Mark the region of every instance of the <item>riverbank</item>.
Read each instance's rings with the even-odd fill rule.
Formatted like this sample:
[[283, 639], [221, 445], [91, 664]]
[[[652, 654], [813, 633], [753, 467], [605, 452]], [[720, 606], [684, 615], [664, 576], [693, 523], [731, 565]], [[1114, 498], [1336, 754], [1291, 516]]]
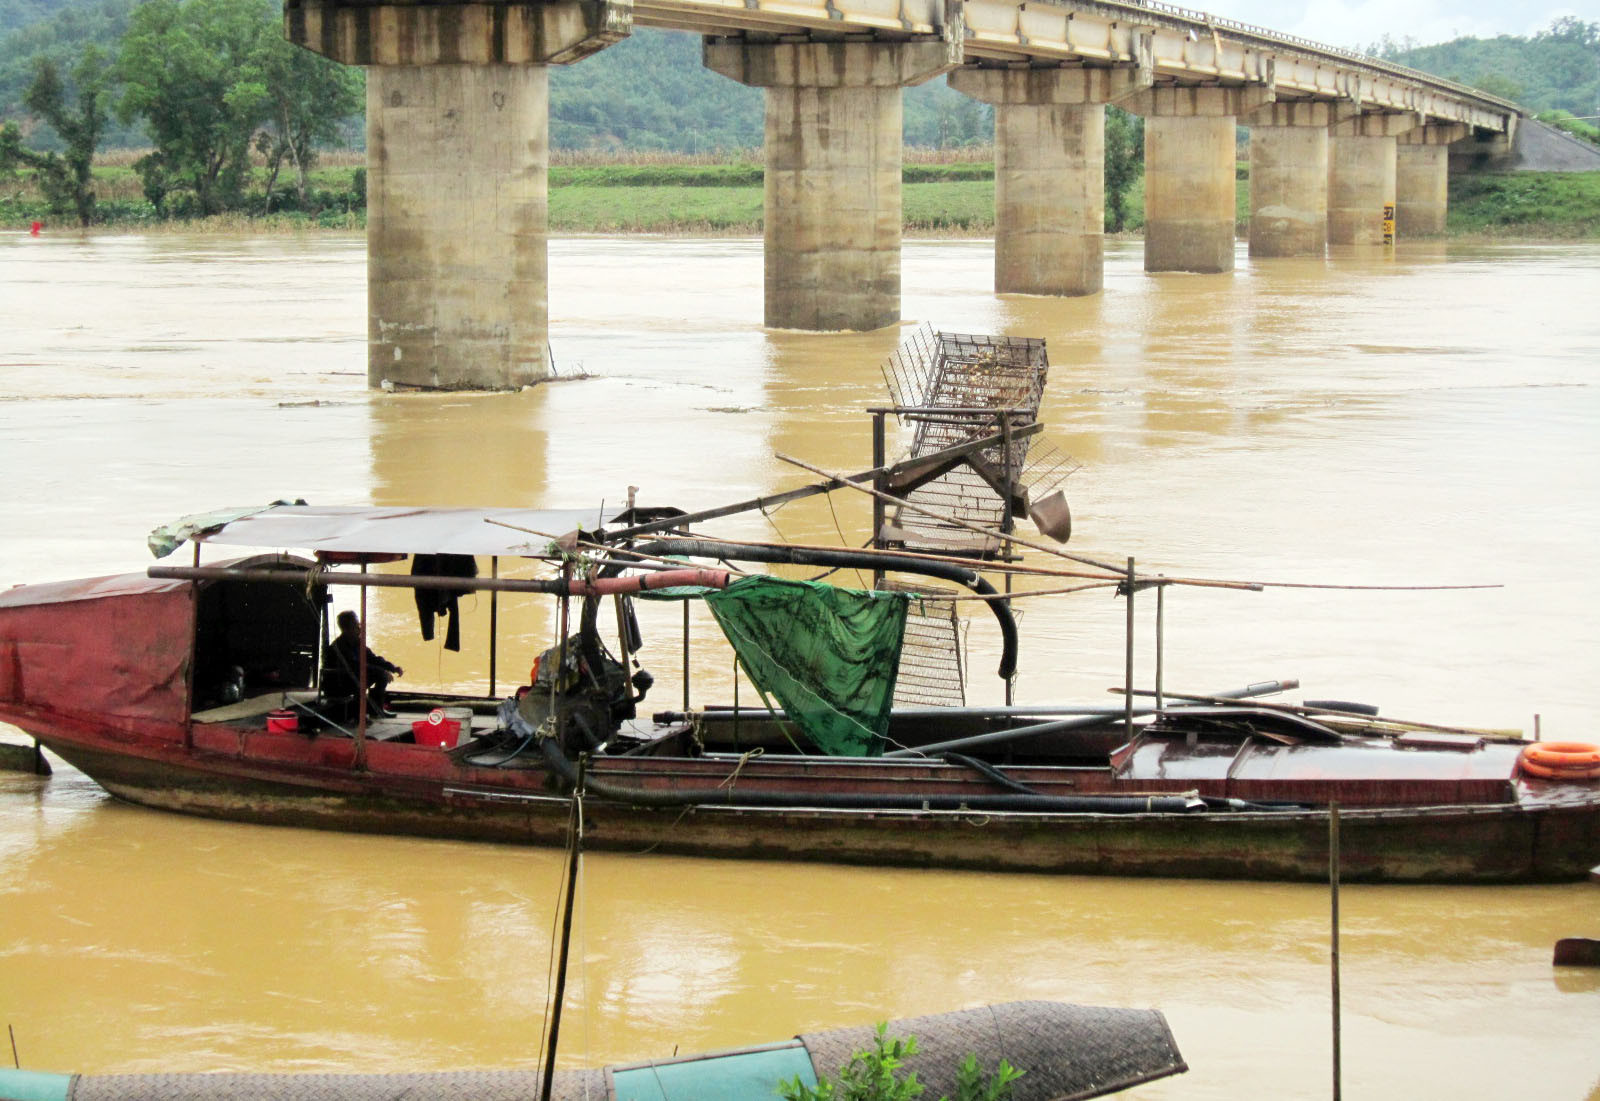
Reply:
[[[634, 233], [729, 236], [760, 234], [763, 215], [762, 168], [757, 163], [668, 163], [552, 165], [549, 173], [548, 212], [550, 232], [562, 235]], [[264, 195], [246, 211], [202, 218], [162, 218], [140, 192], [138, 177], [126, 164], [96, 167], [99, 224], [111, 230], [252, 233], [362, 230], [365, 226], [365, 171], [359, 164], [342, 164], [317, 169], [304, 196], [290, 189], [277, 189], [270, 214]], [[1450, 181], [1449, 236], [1563, 240], [1600, 239], [1600, 173], [1516, 173], [1457, 176]], [[905, 233], [917, 236], [992, 236], [995, 231], [993, 161], [965, 161], [905, 164], [902, 197]], [[0, 197], [0, 227], [25, 230], [35, 219], [53, 227], [61, 225], [38, 194], [24, 186]], [[1125, 200], [1124, 233], [1143, 228], [1143, 179], [1134, 181]], [[1248, 224], [1250, 198], [1247, 166], [1240, 164], [1235, 211], [1242, 235]]]

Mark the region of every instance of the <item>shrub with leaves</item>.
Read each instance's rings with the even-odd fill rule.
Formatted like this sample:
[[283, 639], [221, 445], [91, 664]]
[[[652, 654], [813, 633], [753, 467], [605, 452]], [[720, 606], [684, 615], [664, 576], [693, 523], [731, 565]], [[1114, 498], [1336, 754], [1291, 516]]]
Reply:
[[[903, 1071], [905, 1060], [917, 1052], [915, 1037], [893, 1038], [888, 1036], [886, 1021], [876, 1025], [874, 1049], [855, 1053], [836, 1079], [822, 1079], [814, 1086], [805, 1085], [799, 1077], [780, 1083], [777, 1091], [785, 1101], [914, 1101], [926, 1091], [914, 1073]], [[940, 1101], [1010, 1101], [1012, 1094], [1011, 1084], [1024, 1074], [1002, 1059], [992, 1076], [981, 1070], [974, 1054], [969, 1053], [958, 1068], [956, 1097], [941, 1096]]]

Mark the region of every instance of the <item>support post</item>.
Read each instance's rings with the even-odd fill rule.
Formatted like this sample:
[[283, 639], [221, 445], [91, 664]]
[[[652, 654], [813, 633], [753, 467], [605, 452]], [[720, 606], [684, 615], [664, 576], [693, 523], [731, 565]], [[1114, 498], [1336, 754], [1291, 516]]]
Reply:
[[1104, 106], [1150, 85], [1148, 69], [1020, 69], [962, 68], [949, 75], [951, 88], [995, 106], [995, 292], [1081, 297], [1103, 289], [1104, 182]]
[[1440, 237], [1445, 233], [1448, 207], [1448, 166], [1450, 145], [1468, 135], [1466, 125], [1429, 123], [1399, 136], [1396, 152], [1395, 220], [1397, 237]]
[[1237, 117], [1273, 101], [1275, 92], [1269, 84], [1236, 88], [1155, 87], [1131, 97], [1122, 105], [1145, 118], [1145, 270], [1150, 273], [1169, 272], [1222, 273], [1234, 270], [1234, 245], [1236, 233], [1236, 164], [1235, 137]]
[[1254, 258], [1320, 258], [1325, 255], [1327, 240], [1329, 138], [1332, 110], [1328, 103], [1301, 101], [1268, 104], [1240, 121], [1249, 127], [1250, 198], [1249, 255]]
[[739, 39], [706, 39], [702, 56], [706, 67], [743, 84], [765, 88], [764, 322], [768, 327], [813, 331], [874, 330], [900, 321], [902, 88], [927, 80], [956, 66], [962, 56], [959, 35], [903, 42], [855, 41], [757, 43]]
[[1418, 116], [1409, 113], [1357, 115], [1334, 124], [1329, 162], [1328, 237], [1329, 245], [1380, 246], [1394, 244], [1396, 137], [1414, 127]]
[[631, 30], [631, 6], [610, 0], [548, 0], [535, 4], [490, 4], [453, 0], [423, 4], [389, 0], [285, 0], [285, 30], [289, 41], [343, 63], [367, 67], [368, 290], [368, 383], [432, 389], [506, 390], [550, 377], [546, 296], [548, 64], [568, 64], [623, 38]]

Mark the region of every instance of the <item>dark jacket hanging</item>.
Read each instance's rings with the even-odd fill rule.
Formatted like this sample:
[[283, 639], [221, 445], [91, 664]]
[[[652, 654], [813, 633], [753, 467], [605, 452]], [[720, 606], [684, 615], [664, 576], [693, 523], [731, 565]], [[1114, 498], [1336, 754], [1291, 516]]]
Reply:
[[[418, 588], [414, 590], [422, 637], [428, 641], [434, 637], [434, 617], [448, 615], [448, 621], [444, 649], [460, 651], [459, 608], [459, 597], [469, 593], [447, 590]], [[428, 576], [474, 578], [478, 576], [476, 559], [472, 555], [454, 554], [419, 554], [414, 556], [411, 572], [412, 576]]]

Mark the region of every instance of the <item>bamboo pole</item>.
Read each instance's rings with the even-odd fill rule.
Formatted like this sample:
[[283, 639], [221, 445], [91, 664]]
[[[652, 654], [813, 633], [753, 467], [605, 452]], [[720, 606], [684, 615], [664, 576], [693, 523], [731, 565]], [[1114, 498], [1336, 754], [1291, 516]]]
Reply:
[[775, 457], [782, 461], [809, 471], [869, 495], [885, 497], [889, 501], [912, 511], [990, 538], [997, 538], [1048, 554], [1095, 567], [1113, 574], [1122, 574], [1121, 568], [1087, 557], [1073, 554], [1041, 542], [974, 524], [878, 491], [872, 488], [817, 467], [797, 458], [776, 451]]
[[1331, 992], [1332, 1014], [1332, 1101], [1342, 1101], [1342, 1054], [1340, 977], [1340, 912], [1339, 908], [1340, 870], [1340, 820], [1338, 802], [1334, 801], [1329, 804], [1329, 869], [1331, 904]]
[[545, 1065], [541, 1090], [541, 1101], [550, 1101], [564, 999], [579, 862], [582, 854], [583, 832], [583, 816], [582, 805], [587, 756], [579, 758], [577, 782], [573, 792], [571, 852], [568, 863], [560, 945]]
[[1124, 710], [1125, 733], [1129, 740], [1133, 738], [1134, 698], [1133, 692], [1134, 664], [1135, 602], [1136, 584], [1135, 559], [1131, 556], [1127, 558], [1126, 577], [1125, 659]]

